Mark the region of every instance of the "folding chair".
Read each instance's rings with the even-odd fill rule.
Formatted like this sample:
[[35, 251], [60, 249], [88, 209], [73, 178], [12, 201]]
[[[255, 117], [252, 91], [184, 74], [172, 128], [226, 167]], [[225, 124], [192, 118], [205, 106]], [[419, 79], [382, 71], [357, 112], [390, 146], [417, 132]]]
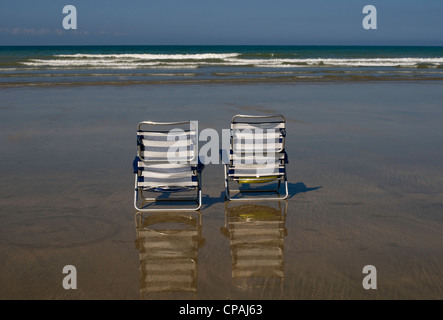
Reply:
[[[285, 200], [288, 196], [288, 188], [286, 171], [287, 155], [285, 149], [285, 137], [286, 135], [285, 118], [281, 115], [256, 116], [250, 115], [235, 115], [231, 122], [230, 144], [229, 151], [224, 150], [225, 176], [225, 198], [229, 200]], [[236, 181], [243, 189], [231, 189], [229, 185]], [[264, 194], [264, 191], [273, 195], [261, 196], [251, 196], [252, 193], [259, 193]], [[284, 194], [279, 190], [282, 182], [284, 183]], [[238, 193], [231, 197], [231, 191]], [[251, 185], [260, 186], [252, 188]], [[268, 188], [274, 184], [274, 188]]]
[[[201, 173], [204, 167], [198, 162], [197, 125], [194, 121], [174, 122], [161, 122], [144, 121], [137, 124], [137, 154], [133, 163], [135, 177], [134, 206], [139, 212], [154, 211], [182, 211], [199, 210], [201, 206]], [[170, 203], [175, 202], [176, 207], [164, 206], [166, 202]], [[190, 201], [195, 202], [196, 206], [183, 206]]]

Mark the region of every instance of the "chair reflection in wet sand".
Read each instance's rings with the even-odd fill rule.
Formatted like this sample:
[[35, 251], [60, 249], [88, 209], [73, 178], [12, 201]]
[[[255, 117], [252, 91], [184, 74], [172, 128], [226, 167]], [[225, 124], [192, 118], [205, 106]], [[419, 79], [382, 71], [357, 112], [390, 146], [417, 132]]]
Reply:
[[140, 293], [142, 299], [197, 299], [198, 251], [204, 242], [202, 235], [201, 216], [200, 212], [190, 213], [166, 212], [145, 214], [138, 212], [135, 214], [137, 235], [136, 246], [139, 251], [140, 263]]
[[272, 204], [272, 206], [253, 204], [249, 202], [245, 204], [234, 206], [229, 202], [225, 202], [225, 225], [221, 230], [222, 234], [229, 238], [230, 242], [232, 265], [232, 277], [233, 283], [237, 288], [247, 290], [259, 287], [263, 288], [272, 285], [283, 285], [284, 281], [284, 238], [287, 234], [285, 224], [288, 202], [285, 200]]

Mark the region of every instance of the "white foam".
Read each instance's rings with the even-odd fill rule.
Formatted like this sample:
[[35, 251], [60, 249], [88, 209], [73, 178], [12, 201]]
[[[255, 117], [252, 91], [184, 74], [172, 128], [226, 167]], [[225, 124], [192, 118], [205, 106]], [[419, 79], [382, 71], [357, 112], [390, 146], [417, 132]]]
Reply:
[[276, 59], [272, 58], [266, 59], [245, 59], [239, 58], [239, 53], [227, 53], [223, 54], [207, 53], [202, 54], [93, 54], [56, 55], [49, 59], [33, 59], [21, 64], [31, 67], [47, 67], [67, 69], [74, 68], [99, 69], [105, 68], [110, 69], [120, 69], [161, 68], [194, 69], [203, 66], [249, 66], [265, 68], [296, 68], [325, 66], [342, 67], [416, 67], [420, 64], [426, 64], [432, 67], [437, 67], [443, 65], [443, 58], [345, 58], [341, 59], [337, 58], [306, 58]]
[[368, 59], [360, 58], [334, 59], [335, 58], [314, 58], [312, 59], [229, 59], [234, 64], [240, 64], [249, 65], [249, 64], [261, 67], [293, 67], [306, 65], [309, 66], [323, 65], [328, 66], [335, 66], [366, 67], [373, 66], [373, 67], [380, 66], [384, 67], [407, 66], [415, 66], [422, 63], [438, 65], [443, 63], [443, 58], [366, 58]]
[[70, 58], [107, 59], [118, 59], [125, 58], [123, 59], [142, 60], [197, 60], [220, 59], [224, 59], [231, 58], [239, 56], [239, 53], [225, 53], [221, 54], [215, 53], [206, 53], [202, 54], [77, 54], [59, 55], [55, 55], [55, 57]]

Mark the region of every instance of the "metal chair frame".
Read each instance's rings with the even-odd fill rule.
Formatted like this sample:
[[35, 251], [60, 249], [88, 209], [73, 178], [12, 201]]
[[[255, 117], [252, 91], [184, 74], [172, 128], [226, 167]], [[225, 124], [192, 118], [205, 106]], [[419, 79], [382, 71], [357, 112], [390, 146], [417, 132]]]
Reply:
[[[134, 169], [135, 183], [134, 192], [134, 206], [136, 210], [140, 212], [163, 211], [195, 211], [200, 209], [202, 204], [201, 175], [203, 168], [203, 166], [198, 163], [198, 145], [196, 141], [194, 141], [195, 145], [193, 154], [190, 158], [186, 158], [189, 165], [194, 167], [193, 176], [196, 176], [197, 180], [197, 185], [188, 187], [178, 187], [173, 191], [161, 188], [159, 185], [157, 189], [153, 188], [145, 188], [139, 185], [139, 174], [141, 170], [136, 163], [140, 161], [147, 164], [158, 163], [169, 163], [167, 159], [147, 159], [143, 156], [141, 143], [138, 137], [137, 142], [137, 155], [134, 160]], [[141, 127], [145, 125], [156, 126], [176, 126], [189, 124], [191, 130], [195, 130], [196, 135], [198, 129], [193, 121], [167, 122], [141, 121], [137, 127], [137, 133], [142, 132]], [[180, 197], [168, 198], [150, 197], [144, 196], [144, 192], [156, 192], [165, 194], [167, 193], [192, 191], [196, 189], [196, 193], [195, 197]], [[143, 207], [147, 203], [154, 204], [164, 202], [184, 202], [190, 201], [196, 202], [196, 206], [191, 207], [161, 208], [156, 207], [152, 208]], [[138, 206], [140, 197], [142, 200], [142, 205]], [[148, 132], [157, 132], [155, 131], [145, 131]]]
[[[232, 189], [230, 186], [230, 182], [244, 180], [244, 178], [235, 177], [229, 175], [229, 170], [233, 165], [233, 161], [231, 157], [228, 163], [224, 165], [225, 187], [225, 199], [232, 201], [250, 201], [273, 200], [286, 200], [289, 194], [286, 170], [287, 156], [285, 149], [285, 139], [286, 133], [285, 128], [281, 128], [281, 135], [282, 143], [281, 148], [275, 151], [275, 154], [279, 156], [280, 162], [284, 168], [283, 174], [272, 180], [277, 182], [277, 187], [270, 189], [261, 189], [253, 188], [241, 190], [240, 189]], [[252, 124], [281, 123], [285, 124], [285, 118], [281, 115], [266, 115], [262, 116], [254, 115], [237, 115], [232, 118], [231, 127], [230, 148], [229, 153], [233, 152], [234, 148], [234, 140], [232, 130], [232, 125], [238, 123], [236, 120], [241, 119], [270, 120], [274, 118], [280, 118], [279, 122], [266, 121], [252, 122]], [[274, 197], [269, 196], [263, 197], [257, 197], [257, 196], [237, 198], [231, 196], [231, 192], [237, 192], [237, 194], [246, 193], [251, 193], [276, 192], [278, 196]], [[279, 192], [279, 189], [283, 181], [285, 191], [282, 197]], [[253, 178], [250, 177], [251, 183], [256, 183]], [[243, 121], [242, 123], [250, 124], [251, 122]]]

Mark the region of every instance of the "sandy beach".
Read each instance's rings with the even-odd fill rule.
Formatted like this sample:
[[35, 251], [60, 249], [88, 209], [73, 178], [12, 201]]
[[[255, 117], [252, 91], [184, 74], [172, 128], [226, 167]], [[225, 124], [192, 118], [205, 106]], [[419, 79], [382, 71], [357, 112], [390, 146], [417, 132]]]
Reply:
[[[238, 84], [185, 84], [114, 86], [110, 85], [0, 88], [0, 257], [0, 299], [280, 299], [443, 299], [443, 161], [442, 136], [443, 96], [441, 83], [385, 82], [386, 83], [361, 82]], [[176, 281], [171, 277], [150, 278], [148, 269], [159, 261], [140, 252], [140, 243], [146, 239], [137, 232], [138, 219], [153, 219], [149, 215], [137, 216], [133, 206], [133, 180], [132, 163], [136, 149], [136, 125], [143, 120], [165, 121], [199, 120], [199, 129], [210, 128], [219, 130], [227, 128], [234, 114], [283, 114], [287, 120], [287, 140], [289, 189], [290, 195], [288, 201], [256, 203], [257, 208], [242, 208], [248, 212], [262, 212], [256, 220], [273, 221], [274, 240], [266, 243], [266, 249], [276, 253], [266, 266], [251, 258], [247, 262], [266, 272], [259, 277], [236, 270], [241, 255], [249, 252], [240, 250], [230, 237], [229, 221], [235, 217], [242, 203], [224, 203], [223, 165], [208, 165], [203, 172], [203, 206], [199, 213], [192, 213], [193, 222], [186, 226], [178, 215], [169, 214], [162, 223], [196, 232], [183, 258], [195, 261], [182, 279], [187, 290], [169, 293], [167, 281]], [[65, 265], [77, 267], [77, 290], [65, 290], [62, 285]], [[377, 289], [365, 290], [362, 285], [365, 265], [374, 265], [377, 271]], [[181, 242], [171, 237], [170, 243], [180, 249]], [[249, 248], [258, 243], [252, 238]], [[263, 249], [265, 244], [252, 249]]]

